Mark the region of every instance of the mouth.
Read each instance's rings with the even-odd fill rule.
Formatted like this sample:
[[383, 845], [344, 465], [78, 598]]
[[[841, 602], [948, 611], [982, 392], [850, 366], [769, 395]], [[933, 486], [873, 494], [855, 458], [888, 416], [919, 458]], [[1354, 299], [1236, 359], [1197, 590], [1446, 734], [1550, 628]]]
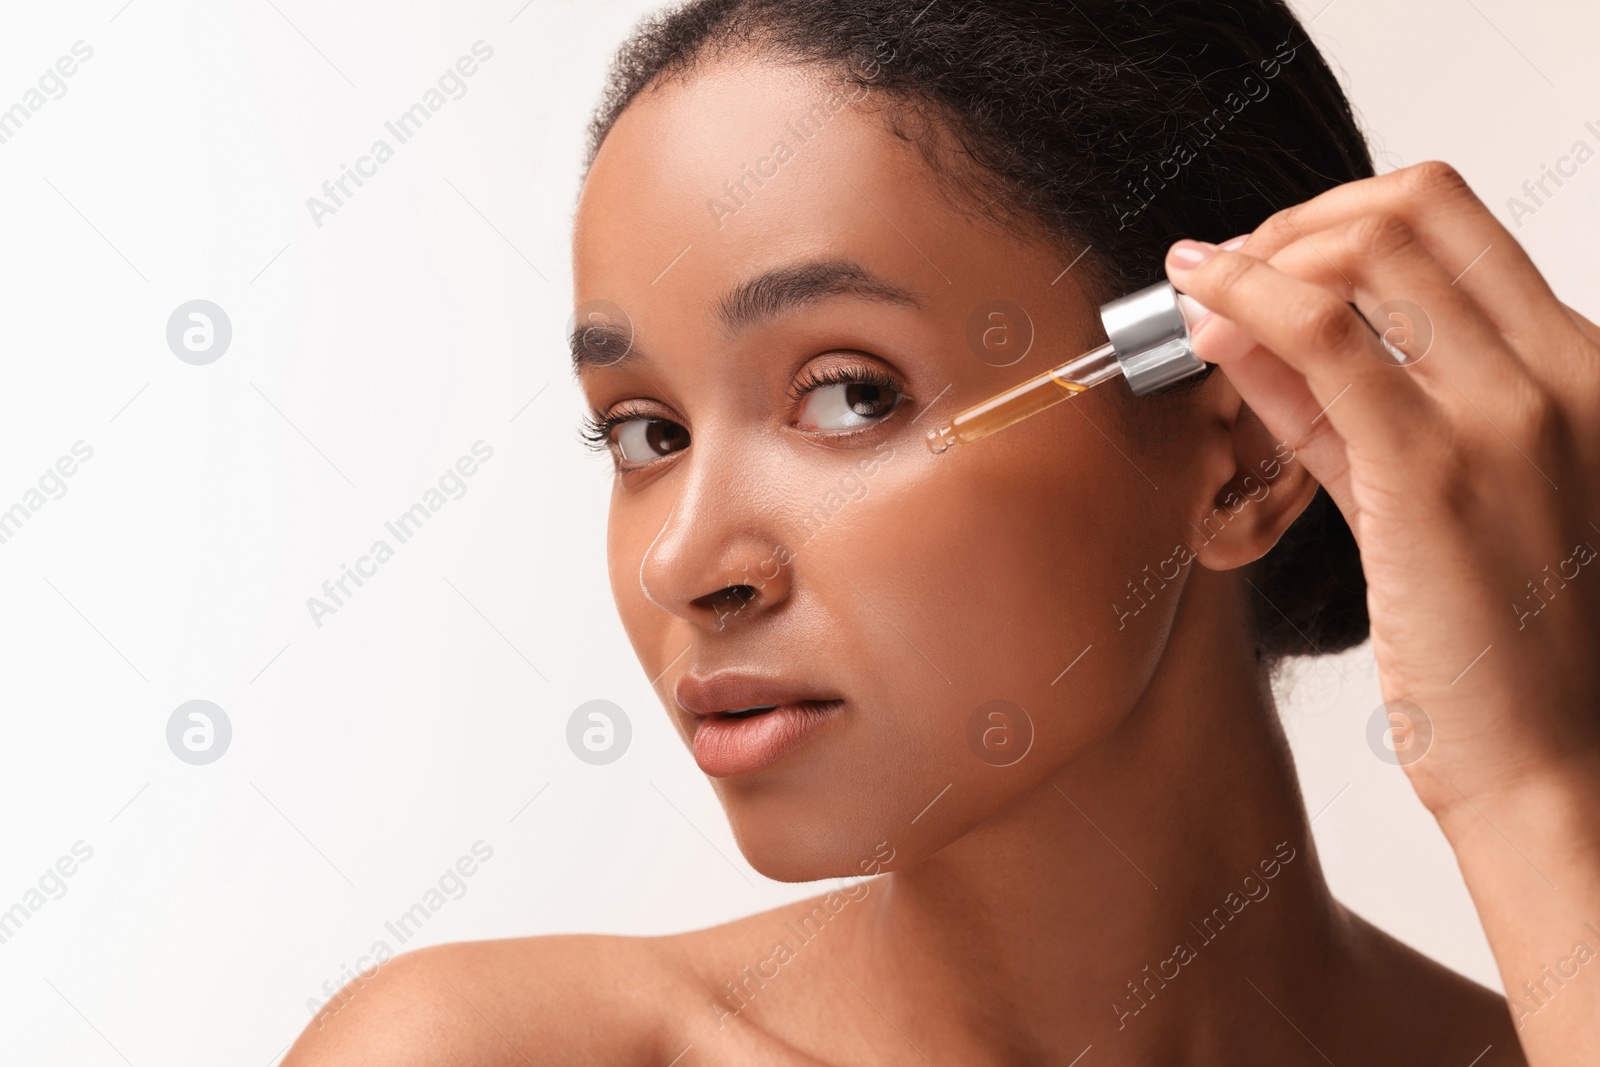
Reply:
[[744, 721], [779, 711], [791, 713], [826, 712], [843, 705], [844, 701], [835, 699], [807, 699], [781, 704], [767, 704], [727, 710], [700, 716], [700, 720], [723, 721]]
[[744, 719], [771, 711], [780, 706], [776, 704], [768, 704], [713, 713], [713, 718], [730, 719]]
[[693, 734], [693, 754], [701, 770], [712, 777], [724, 778], [753, 773], [774, 765], [792, 752], [817, 729], [843, 711], [845, 700], [808, 700], [731, 709], [697, 717]]
[[714, 777], [730, 777], [765, 769], [785, 757], [822, 724], [838, 715], [847, 702], [817, 685], [751, 672], [722, 671], [704, 676], [690, 671], [679, 678], [673, 690], [679, 707], [692, 717], [692, 745], [696, 761], [704, 773]]

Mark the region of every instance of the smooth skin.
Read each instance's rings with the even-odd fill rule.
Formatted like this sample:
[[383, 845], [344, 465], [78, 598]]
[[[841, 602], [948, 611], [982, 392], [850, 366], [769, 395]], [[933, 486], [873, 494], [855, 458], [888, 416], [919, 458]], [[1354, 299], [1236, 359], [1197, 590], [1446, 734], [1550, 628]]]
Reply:
[[[1520, 1001], [1521, 1041], [1533, 1065], [1600, 1061], [1600, 978], [1574, 948], [1600, 919], [1600, 585], [1588, 571], [1600, 539], [1600, 327], [1560, 302], [1524, 252], [1451, 167], [1433, 162], [1338, 188], [1274, 217], [1229, 250], [1183, 241], [1167, 257], [1172, 281], [1217, 314], [1196, 330], [1196, 350], [1223, 367], [1243, 398], [1275, 434], [1300, 443], [1296, 453], [1337, 502], [1357, 536], [1368, 581], [1373, 646], [1385, 699], [1416, 703], [1430, 721], [1433, 743], [1425, 757], [1405, 766], [1411, 782], [1451, 843], [1488, 934], [1506, 988]], [[1371, 308], [1402, 298], [1421, 308], [1433, 327], [1428, 355], [1403, 331], [1390, 335], [1411, 358], [1400, 368], [1373, 358], [1371, 339], [1343, 302]]]
[[[1503, 998], [1422, 957], [1346, 910], [1328, 894], [1270, 692], [1253, 658], [1244, 566], [1267, 552], [1323, 482], [1350, 518], [1362, 544], [1385, 698], [1415, 700], [1433, 722], [1433, 751], [1407, 769], [1456, 850], [1510, 989], [1569, 954], [1585, 918], [1600, 919], [1600, 798], [1595, 797], [1597, 580], [1585, 569], [1520, 632], [1508, 604], [1584, 538], [1595, 463], [1600, 371], [1595, 328], [1560, 304], [1512, 240], [1447, 168], [1429, 164], [1337, 189], [1266, 223], [1240, 247], [1168, 265], [1174, 281], [1214, 311], [1196, 342], [1223, 370], [1183, 399], [1161, 401], [1158, 433], [1118, 385], [1103, 387], [975, 445], [933, 458], [921, 441], [934, 422], [1097, 342], [1095, 308], [1051, 245], [972, 212], [869, 100], [832, 107], [839, 84], [816, 72], [730, 54], [633, 102], [608, 135], [584, 186], [573, 238], [577, 304], [606, 299], [626, 314], [637, 355], [579, 375], [594, 414], [618, 418], [608, 546], [613, 594], [636, 654], [686, 743], [695, 726], [673, 697], [681, 674], [739, 667], [778, 673], [845, 701], [841, 711], [775, 765], [712, 781], [748, 861], [786, 881], [874, 875], [839, 892], [702, 931], [657, 938], [545, 937], [445, 945], [403, 955], [356, 981], [304, 1031], [284, 1067], [355, 1064], [1419, 1064], [1452, 1067], [1574, 1063], [1595, 1035], [1593, 967], [1518, 1030]], [[776, 269], [842, 260], [912, 296], [910, 304], [834, 287], [731, 325], [718, 311], [726, 292]], [[1344, 302], [1370, 307], [1400, 295], [1427, 309], [1438, 336], [1415, 367], [1385, 365]], [[966, 341], [974, 310], [1001, 297], [1028, 311], [1038, 350], [1007, 368], [979, 359]], [[977, 708], [999, 698], [1024, 708], [1034, 733], [1025, 758], [1002, 768], [977, 757], [967, 730]], [[730, 214], [708, 205], [799, 116], [820, 105], [830, 117]], [[844, 502], [801, 544], [795, 524], [820, 501]], [[873, 394], [826, 378], [894, 380]], [[1135, 601], [1129, 584], [1177, 569]], [[1453, 287], [1449, 280], [1486, 245], [1492, 249]]]

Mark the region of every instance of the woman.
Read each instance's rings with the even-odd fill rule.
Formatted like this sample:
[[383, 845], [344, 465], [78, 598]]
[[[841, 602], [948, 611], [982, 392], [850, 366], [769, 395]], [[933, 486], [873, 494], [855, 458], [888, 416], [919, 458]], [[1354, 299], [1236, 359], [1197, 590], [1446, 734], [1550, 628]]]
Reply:
[[[1560, 303], [1514, 241], [1448, 166], [1424, 163], [1377, 179], [1338, 84], [1283, 3], [889, 3], [882, 0], [698, 0], [642, 27], [623, 49], [598, 116], [575, 228], [576, 369], [592, 409], [590, 435], [617, 463], [608, 545], [612, 590], [640, 662], [723, 804], [748, 862], [777, 880], [855, 879], [836, 892], [708, 930], [661, 938], [553, 937], [439, 946], [388, 963], [316, 1019], [284, 1063], [954, 1064], [1281, 1063], [1495, 1065], [1594, 1062], [1600, 941], [1600, 732], [1594, 494], [1600, 445], [1600, 329]], [[1338, 905], [1325, 886], [1267, 680], [1280, 657], [1340, 651], [1367, 639], [1368, 623], [1401, 761], [1456, 852], [1512, 998], [1508, 1001], [1409, 950]], [[1161, 277], [1194, 300], [1196, 350], [1221, 369], [1146, 399], [1113, 382], [985, 441], [934, 457], [923, 436], [955, 412], [1100, 342], [1097, 305]]]

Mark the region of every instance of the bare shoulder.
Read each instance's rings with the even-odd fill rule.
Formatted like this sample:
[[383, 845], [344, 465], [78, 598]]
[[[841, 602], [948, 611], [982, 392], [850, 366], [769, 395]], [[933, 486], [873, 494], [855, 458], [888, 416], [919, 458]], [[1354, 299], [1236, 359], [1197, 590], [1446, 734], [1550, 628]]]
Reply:
[[[705, 929], [659, 937], [565, 935], [453, 943], [401, 954], [354, 979], [313, 1018], [284, 1059], [281, 1067], [351, 1067], [379, 1062], [398, 1067], [422, 1067], [463, 1061], [487, 1067], [580, 1063], [601, 1064], [673, 1063], [692, 1045], [699, 1063], [815, 1064], [765, 1024], [782, 1022], [767, 1009], [768, 996], [747, 1013], [764, 981], [758, 973], [777, 939], [814, 938], [842, 907], [843, 896], [834, 892]], [[797, 991], [807, 983], [798, 977], [788, 982]]]
[[1461, 1067], [1469, 1062], [1476, 1067], [1526, 1067], [1507, 998], [1436, 962], [1352, 914], [1357, 956], [1366, 974], [1360, 995], [1364, 1015], [1375, 1025], [1367, 1030], [1378, 1038], [1369, 1050], [1374, 1054], [1401, 1055], [1392, 1062]]
[[694, 977], [672, 939], [591, 935], [564, 935], [445, 944], [402, 954], [357, 977], [317, 1013], [290, 1050], [281, 1067], [341, 1067], [379, 1062], [400, 1067], [466, 1062], [483, 1065], [648, 1062], [668, 1043], [667, 1025], [675, 1005], [693, 994]]

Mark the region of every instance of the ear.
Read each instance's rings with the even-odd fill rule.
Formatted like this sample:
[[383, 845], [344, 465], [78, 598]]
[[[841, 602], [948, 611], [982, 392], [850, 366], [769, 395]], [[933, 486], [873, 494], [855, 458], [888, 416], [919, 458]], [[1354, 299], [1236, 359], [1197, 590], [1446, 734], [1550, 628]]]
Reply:
[[1308, 505], [1317, 488], [1317, 483], [1296, 459], [1289, 443], [1277, 440], [1226, 381], [1226, 397], [1222, 401], [1233, 450], [1233, 466], [1215, 492], [1210, 510], [1194, 518], [1196, 560], [1210, 570], [1223, 571], [1240, 568], [1264, 556]]

